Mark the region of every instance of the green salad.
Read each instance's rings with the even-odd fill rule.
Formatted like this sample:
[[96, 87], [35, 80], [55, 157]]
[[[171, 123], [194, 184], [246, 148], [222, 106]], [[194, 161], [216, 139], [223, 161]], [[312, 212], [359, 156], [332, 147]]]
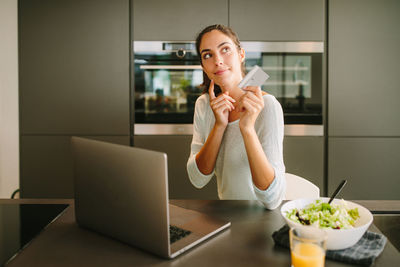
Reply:
[[308, 205], [302, 209], [294, 209], [286, 213], [286, 217], [293, 221], [297, 222], [304, 225], [309, 225], [316, 226], [320, 228], [345, 229], [349, 229], [354, 227], [355, 222], [359, 216], [358, 208], [350, 209], [346, 209], [346, 204], [343, 200], [343, 205], [338, 205], [325, 203], [320, 200], [316, 200], [316, 202]]

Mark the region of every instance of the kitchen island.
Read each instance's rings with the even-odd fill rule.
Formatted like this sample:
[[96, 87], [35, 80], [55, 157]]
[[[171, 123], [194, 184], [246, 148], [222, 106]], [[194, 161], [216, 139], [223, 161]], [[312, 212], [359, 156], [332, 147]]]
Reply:
[[[73, 200], [50, 200], [22, 199], [18, 200], [0, 200], [0, 204], [11, 203], [40, 204], [69, 204], [64, 212], [12, 259], [6, 266], [108, 266], [210, 266], [290, 266], [290, 253], [288, 249], [275, 245], [271, 234], [285, 224], [278, 208], [272, 211], [266, 210], [262, 205], [255, 201], [217, 200], [171, 200], [170, 202], [175, 205], [196, 210], [231, 221], [231, 227], [212, 238], [172, 260], [166, 260], [107, 237], [79, 227], [75, 222], [74, 205]], [[400, 201], [355, 201], [370, 209], [374, 213], [389, 213], [399, 217], [400, 207]], [[400, 254], [390, 241], [390, 236], [383, 252], [376, 260], [374, 266], [400, 266]], [[353, 266], [345, 263], [332, 261], [328, 259], [325, 266]], [[379, 233], [381, 232], [373, 223], [368, 230]]]

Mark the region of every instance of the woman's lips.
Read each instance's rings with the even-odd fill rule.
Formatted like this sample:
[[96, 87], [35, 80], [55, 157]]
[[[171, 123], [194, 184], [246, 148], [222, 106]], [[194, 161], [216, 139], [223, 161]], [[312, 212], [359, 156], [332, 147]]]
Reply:
[[221, 75], [227, 71], [225, 70], [217, 70], [219, 71], [215, 72], [215, 75]]

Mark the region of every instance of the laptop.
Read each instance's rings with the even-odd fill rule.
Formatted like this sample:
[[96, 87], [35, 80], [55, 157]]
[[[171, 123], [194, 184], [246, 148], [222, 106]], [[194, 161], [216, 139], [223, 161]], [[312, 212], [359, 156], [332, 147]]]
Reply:
[[230, 222], [226, 221], [192, 210], [182, 208], [168, 203], [168, 182], [167, 155], [164, 153], [77, 137], [71, 137], [74, 160], [75, 213], [78, 225], [108, 236], [165, 258], [173, 258], [225, 229], [230, 226]]

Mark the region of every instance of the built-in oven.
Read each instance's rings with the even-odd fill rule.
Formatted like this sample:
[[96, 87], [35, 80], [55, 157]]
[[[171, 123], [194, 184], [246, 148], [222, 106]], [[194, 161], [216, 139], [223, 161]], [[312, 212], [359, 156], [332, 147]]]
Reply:
[[[134, 52], [134, 135], [173, 134], [192, 134], [192, 126], [195, 101], [202, 93], [203, 74], [196, 51], [194, 42], [176, 42], [134, 41]], [[323, 42], [240, 42], [246, 53], [246, 69], [250, 69], [255, 65], [260, 65], [271, 77], [261, 86], [263, 90], [275, 96], [282, 105], [284, 113], [286, 135], [323, 135], [323, 115], [322, 111], [323, 93], [323, 55], [324, 47]]]

